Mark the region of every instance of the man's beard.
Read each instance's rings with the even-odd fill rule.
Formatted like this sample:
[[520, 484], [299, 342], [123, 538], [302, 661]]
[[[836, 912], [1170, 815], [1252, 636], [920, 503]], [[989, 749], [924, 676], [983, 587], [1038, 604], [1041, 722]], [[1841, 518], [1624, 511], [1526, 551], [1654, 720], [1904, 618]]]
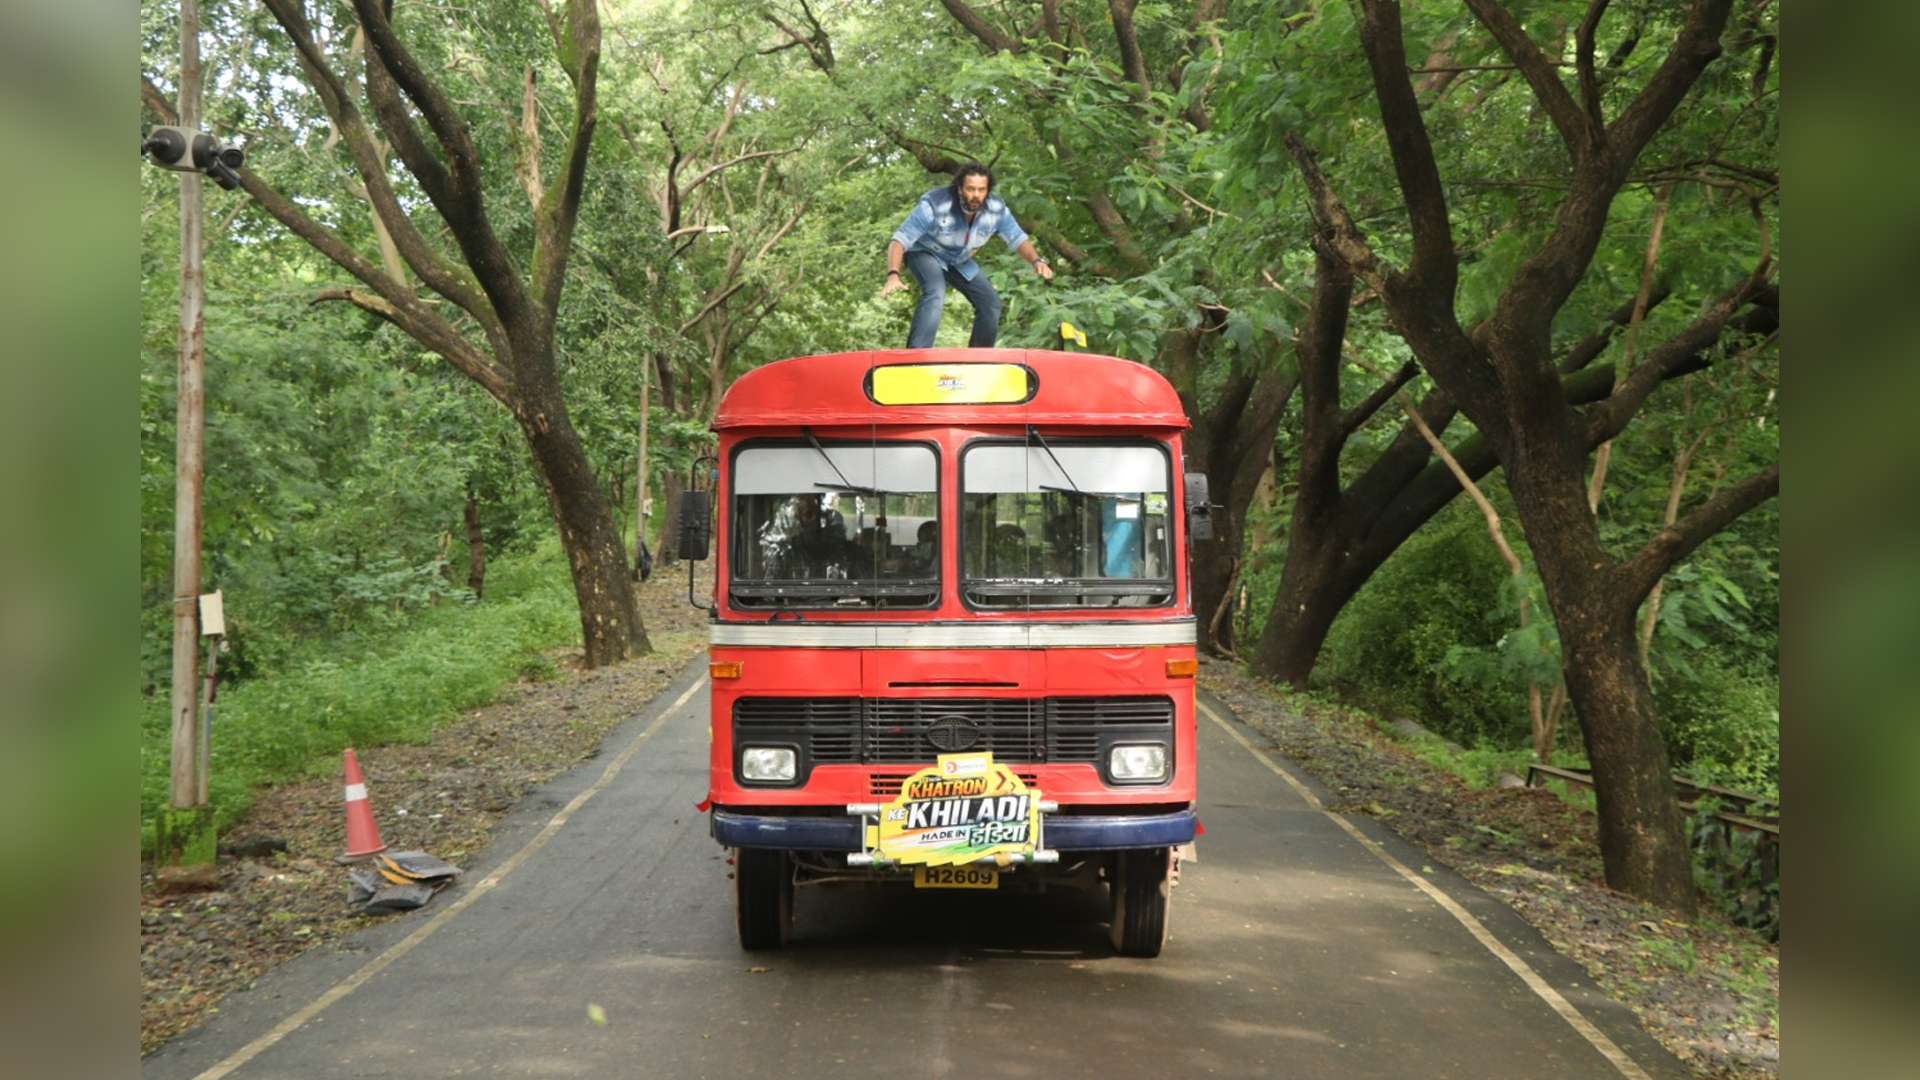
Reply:
[[984, 204], [985, 196], [975, 197], [966, 195], [962, 195], [961, 200], [963, 208], [969, 213], [978, 211]]

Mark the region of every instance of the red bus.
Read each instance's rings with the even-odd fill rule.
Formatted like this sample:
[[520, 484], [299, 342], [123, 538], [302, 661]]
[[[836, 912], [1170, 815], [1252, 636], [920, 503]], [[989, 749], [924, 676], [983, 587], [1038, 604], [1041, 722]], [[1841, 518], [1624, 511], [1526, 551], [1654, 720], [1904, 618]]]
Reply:
[[713, 426], [719, 437], [712, 492], [690, 492], [682, 511], [682, 555], [705, 558], [710, 517], [718, 557], [710, 627], [711, 702], [710, 833], [733, 853], [738, 935], [745, 949], [777, 948], [789, 940], [796, 888], [841, 883], [909, 883], [919, 888], [1108, 888], [1115, 950], [1150, 957], [1162, 950], [1180, 851], [1196, 838], [1195, 627], [1189, 591], [1189, 542], [1210, 535], [1204, 477], [1184, 475], [1181, 434], [1188, 425], [1175, 390], [1151, 368], [1115, 357], [1020, 349], [939, 349], [821, 355], [779, 361], [746, 373], [724, 393]]

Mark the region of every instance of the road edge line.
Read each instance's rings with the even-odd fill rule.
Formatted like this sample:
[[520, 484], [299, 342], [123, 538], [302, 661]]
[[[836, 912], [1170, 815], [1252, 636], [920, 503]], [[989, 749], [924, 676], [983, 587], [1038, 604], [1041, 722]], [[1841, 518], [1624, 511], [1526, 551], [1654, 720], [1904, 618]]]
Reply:
[[1636, 1062], [1551, 985], [1532, 966], [1495, 937], [1485, 925], [1450, 896], [1389, 853], [1345, 817], [1329, 810], [1313, 791], [1254, 744], [1205, 703], [1196, 701], [1197, 708], [1249, 753], [1293, 788], [1312, 809], [1333, 821], [1372, 854], [1426, 894], [1458, 922], [1618, 1070], [1627, 1080], [1653, 1080]]
[[658, 731], [708, 681], [702, 676], [668, 706], [610, 762], [598, 780], [559, 810], [541, 831], [495, 869], [419, 927], [296, 1012], [225, 1059], [197, 1075], [193, 1080], [220, 1080], [296, 1030], [406, 954], [491, 889], [548, 842], [582, 806], [607, 787], [650, 736]]

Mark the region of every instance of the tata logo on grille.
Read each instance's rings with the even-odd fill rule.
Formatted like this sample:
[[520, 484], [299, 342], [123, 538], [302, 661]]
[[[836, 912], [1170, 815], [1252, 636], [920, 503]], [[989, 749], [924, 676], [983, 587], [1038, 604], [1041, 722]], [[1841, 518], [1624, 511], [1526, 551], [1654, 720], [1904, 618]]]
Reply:
[[950, 753], [967, 751], [974, 748], [980, 741], [981, 733], [979, 726], [962, 716], [947, 716], [935, 721], [927, 728], [925, 736], [927, 742], [937, 750]]

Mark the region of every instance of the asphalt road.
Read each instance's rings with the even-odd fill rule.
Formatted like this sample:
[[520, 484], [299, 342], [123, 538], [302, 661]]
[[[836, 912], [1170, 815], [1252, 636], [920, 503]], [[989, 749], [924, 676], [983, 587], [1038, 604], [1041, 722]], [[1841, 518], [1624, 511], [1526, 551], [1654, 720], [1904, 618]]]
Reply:
[[1158, 960], [1116, 958], [1106, 940], [1103, 898], [1090, 895], [801, 889], [793, 947], [748, 955], [735, 944], [728, 866], [694, 805], [705, 796], [706, 694], [701, 668], [612, 733], [597, 758], [539, 791], [505, 823], [494, 846], [430, 905], [287, 965], [225, 1001], [216, 1017], [141, 1062], [146, 1080], [224, 1077], [329, 1080], [358, 1077], [663, 1078], [1099, 1077], [1103, 1080], [1205, 1076], [1426, 1080], [1682, 1078], [1690, 1073], [1506, 909], [1368, 821], [1348, 822], [1319, 810], [1314, 788], [1217, 703], [1205, 702], [1200, 728], [1203, 836], [1174, 893], [1170, 942]]

